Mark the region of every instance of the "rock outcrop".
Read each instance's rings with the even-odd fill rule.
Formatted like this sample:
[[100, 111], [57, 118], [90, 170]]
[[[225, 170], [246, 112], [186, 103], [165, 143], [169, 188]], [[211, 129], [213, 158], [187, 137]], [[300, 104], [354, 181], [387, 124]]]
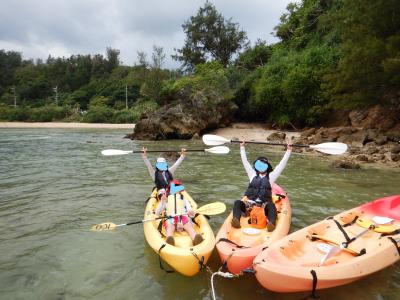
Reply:
[[140, 121], [136, 124], [134, 133], [126, 137], [141, 140], [183, 139], [196, 138], [204, 132], [215, 128], [224, 127], [228, 125], [232, 122], [232, 118], [237, 107], [232, 101], [225, 101], [211, 107], [204, 104], [195, 107], [182, 101], [177, 103], [168, 105], [149, 115], [143, 116]]

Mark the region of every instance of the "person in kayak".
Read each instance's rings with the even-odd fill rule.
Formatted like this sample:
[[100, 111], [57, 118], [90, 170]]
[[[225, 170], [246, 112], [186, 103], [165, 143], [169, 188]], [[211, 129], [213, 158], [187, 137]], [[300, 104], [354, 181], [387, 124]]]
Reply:
[[189, 217], [193, 218], [195, 215], [188, 200], [183, 197], [179, 197], [173, 204], [168, 203], [168, 197], [171, 183], [175, 186], [179, 182], [173, 179], [173, 175], [184, 159], [186, 154], [186, 149], [182, 148], [180, 157], [178, 159], [170, 168], [166, 160], [164, 157], [158, 157], [154, 168], [147, 156], [147, 148], [143, 147], [142, 150], [142, 158], [145, 163], [152, 179], [155, 183], [157, 190], [158, 197], [160, 201], [156, 209], [156, 214], [161, 215], [165, 210], [170, 215], [176, 215], [177, 213], [172, 212], [177, 212], [182, 215], [175, 216], [172, 218], [168, 218], [164, 223], [164, 227], [166, 231], [166, 241], [168, 244], [175, 245], [174, 234], [175, 229], [187, 231], [193, 242], [194, 246], [202, 242], [203, 241], [203, 237], [195, 232], [193, 225]]
[[273, 231], [275, 227], [277, 215], [277, 211], [275, 205], [272, 200], [272, 185], [280, 175], [285, 167], [292, 151], [292, 146], [291, 142], [287, 141], [287, 151], [280, 162], [274, 170], [266, 157], [259, 157], [254, 161], [253, 166], [248, 162], [245, 149], [245, 143], [243, 140], [240, 144], [240, 152], [243, 165], [247, 173], [250, 183], [245, 193], [245, 197], [241, 200], [235, 200], [233, 208], [233, 216], [231, 224], [233, 228], [241, 228], [240, 219], [243, 213], [245, 213], [247, 209], [256, 205], [264, 207], [264, 212], [268, 219], [267, 227], [268, 231]]

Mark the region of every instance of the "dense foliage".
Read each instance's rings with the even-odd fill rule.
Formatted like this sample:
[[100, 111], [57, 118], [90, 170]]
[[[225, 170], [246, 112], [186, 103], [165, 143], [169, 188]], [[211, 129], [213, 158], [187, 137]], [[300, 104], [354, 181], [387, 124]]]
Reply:
[[[0, 50], [0, 120], [48, 121], [61, 119], [91, 122], [136, 122], [142, 113], [150, 113], [161, 106], [180, 100], [190, 103], [194, 106], [205, 105], [210, 107], [224, 101], [232, 101], [239, 107], [237, 118], [250, 121], [259, 120], [282, 126], [304, 126], [317, 124], [327, 116], [332, 109], [362, 107], [378, 103], [399, 106], [400, 77], [400, 0], [304, 0], [300, 3], [289, 4], [275, 29], [279, 42], [270, 46], [260, 39], [250, 47], [245, 32], [239, 29], [239, 24], [223, 17], [211, 3], [207, 2], [182, 25], [186, 38], [184, 45], [174, 57], [184, 65], [186, 75], [179, 70], [169, 70], [162, 68], [165, 57], [162, 48], [155, 46], [149, 62], [145, 53], [138, 51], [138, 62], [134, 67], [120, 65], [119, 50], [108, 48], [105, 55], [74, 55], [68, 58], [49, 58], [45, 61], [24, 60], [19, 52]], [[18, 106], [13, 108], [15, 98]]]

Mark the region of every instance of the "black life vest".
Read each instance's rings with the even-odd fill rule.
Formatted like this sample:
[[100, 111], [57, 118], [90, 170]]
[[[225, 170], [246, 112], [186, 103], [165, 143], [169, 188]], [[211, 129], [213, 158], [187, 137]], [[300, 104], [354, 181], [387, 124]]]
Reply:
[[245, 193], [245, 195], [249, 199], [254, 201], [258, 198], [259, 199], [264, 203], [268, 201], [272, 201], [272, 198], [271, 185], [269, 181], [269, 174], [265, 175], [267, 176], [261, 177], [257, 172], [257, 175], [253, 178], [248, 187]]
[[[163, 171], [156, 169], [155, 174], [155, 183], [158, 190], [161, 189], [165, 189], [169, 187], [169, 183], [173, 180], [173, 177], [169, 170]], [[165, 177], [163, 176], [165, 175]], [[164, 172], [164, 175], [163, 174]]]

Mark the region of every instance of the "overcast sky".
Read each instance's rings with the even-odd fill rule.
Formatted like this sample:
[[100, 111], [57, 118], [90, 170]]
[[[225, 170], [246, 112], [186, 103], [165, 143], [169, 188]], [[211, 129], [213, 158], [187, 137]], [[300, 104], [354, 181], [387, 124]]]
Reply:
[[[180, 65], [171, 59], [170, 55], [174, 53], [174, 48], [182, 48], [184, 41], [184, 36], [181, 25], [191, 16], [196, 14], [199, 7], [204, 5], [205, 1], [194, 0], [62, 0], [0, 0], [0, 49], [19, 51], [23, 53], [24, 58], [47, 58], [49, 54], [55, 57], [76, 54], [105, 54], [106, 46], [121, 50], [121, 59], [124, 64], [133, 65], [137, 60], [137, 51], [143, 51], [151, 55], [153, 45], [162, 46], [167, 55], [165, 67], [176, 67]], [[246, 32], [252, 44], [259, 38], [271, 43], [278, 41], [271, 33], [273, 29], [279, 22], [279, 18], [286, 10], [287, 3], [295, 1], [289, 0], [216, 0], [211, 1], [225, 18], [240, 24], [241, 28]]]

